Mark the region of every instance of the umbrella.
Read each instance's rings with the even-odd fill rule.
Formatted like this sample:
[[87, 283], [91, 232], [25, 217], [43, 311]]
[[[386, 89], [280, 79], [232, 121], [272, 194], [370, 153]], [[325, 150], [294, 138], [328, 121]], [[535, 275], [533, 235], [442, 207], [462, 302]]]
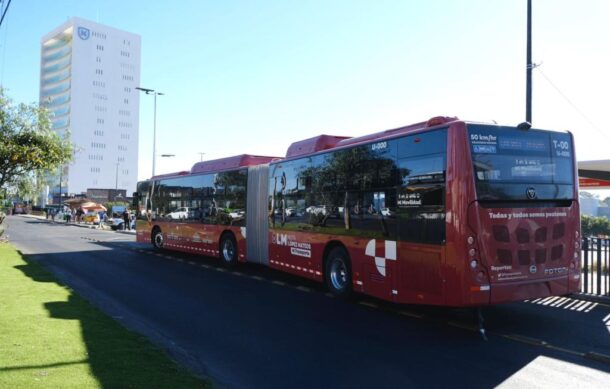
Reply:
[[63, 204], [68, 206], [72, 209], [76, 209], [82, 206], [83, 204], [88, 203], [94, 203], [92, 200], [84, 198], [73, 198], [75, 199], [71, 199], [65, 200]]
[[81, 208], [85, 211], [106, 211], [107, 209], [102, 204], [91, 202], [90, 201], [82, 204], [81, 203]]

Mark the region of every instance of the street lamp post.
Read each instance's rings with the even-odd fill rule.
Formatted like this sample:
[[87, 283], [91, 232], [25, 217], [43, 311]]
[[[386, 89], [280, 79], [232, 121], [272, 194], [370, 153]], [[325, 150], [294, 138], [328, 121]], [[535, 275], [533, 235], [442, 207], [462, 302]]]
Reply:
[[120, 164], [118, 160], [117, 159], [116, 166], [115, 184], [115, 197], [118, 190], [118, 174], [119, 164]]
[[156, 168], [156, 127], [157, 105], [157, 95], [164, 95], [164, 93], [156, 91], [152, 89], [145, 88], [139, 87], [134, 88], [143, 92], [148, 95], [154, 95], [154, 111], [153, 134], [153, 159], [152, 176], [155, 176]]
[[532, 62], [532, 30], [531, 21], [532, 15], [531, 0], [528, 0], [527, 5], [527, 27], [526, 62], [527, 62], [526, 67], [526, 121], [532, 124], [532, 70], [535, 66]]

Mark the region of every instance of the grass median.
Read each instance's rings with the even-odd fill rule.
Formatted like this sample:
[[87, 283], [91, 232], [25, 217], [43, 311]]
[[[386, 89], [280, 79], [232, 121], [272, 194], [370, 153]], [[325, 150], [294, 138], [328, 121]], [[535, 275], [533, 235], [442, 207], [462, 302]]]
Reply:
[[70, 289], [56, 281], [54, 277], [35, 262], [27, 261], [9, 244], [0, 242], [0, 388], [66, 387], [91, 388], [99, 387], [156, 388], [166, 387], [177, 388], [201, 388], [210, 387], [209, 383], [194, 377], [173, 362], [160, 350], [143, 337], [129, 331], [78, 296]]

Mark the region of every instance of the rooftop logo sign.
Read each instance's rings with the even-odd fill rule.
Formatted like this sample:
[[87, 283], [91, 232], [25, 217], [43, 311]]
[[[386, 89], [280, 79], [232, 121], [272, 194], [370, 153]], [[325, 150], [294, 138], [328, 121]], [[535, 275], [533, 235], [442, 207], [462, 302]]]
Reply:
[[78, 36], [83, 40], [85, 40], [89, 39], [90, 35], [90, 30], [84, 27], [78, 27], [77, 32]]

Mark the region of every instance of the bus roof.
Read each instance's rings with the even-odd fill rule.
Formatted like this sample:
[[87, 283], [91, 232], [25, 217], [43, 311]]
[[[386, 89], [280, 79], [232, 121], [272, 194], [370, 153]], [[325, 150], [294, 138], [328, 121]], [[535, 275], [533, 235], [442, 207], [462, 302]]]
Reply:
[[189, 172], [187, 171], [178, 171], [180, 172], [175, 172], [163, 174], [156, 175], [152, 177], [151, 176], [151, 180], [166, 178], [177, 176], [180, 176], [189, 174]]
[[387, 130], [354, 138], [348, 137], [322, 135], [292, 143], [289, 147], [286, 154], [286, 158], [296, 157], [315, 153], [321, 151], [334, 148], [358, 144], [394, 136], [404, 135], [419, 130], [457, 121], [459, 118], [453, 117], [436, 116], [426, 121], [394, 129]]
[[289, 147], [286, 154], [286, 158], [309, 154], [324, 150], [333, 148], [342, 141], [350, 139], [350, 137], [325, 135], [321, 135], [314, 137], [292, 143]]
[[220, 171], [242, 167], [251, 166], [268, 163], [272, 161], [281, 158], [275, 157], [243, 154], [240, 155], [213, 160], [198, 162], [194, 164], [190, 172], [191, 173], [200, 173]]

